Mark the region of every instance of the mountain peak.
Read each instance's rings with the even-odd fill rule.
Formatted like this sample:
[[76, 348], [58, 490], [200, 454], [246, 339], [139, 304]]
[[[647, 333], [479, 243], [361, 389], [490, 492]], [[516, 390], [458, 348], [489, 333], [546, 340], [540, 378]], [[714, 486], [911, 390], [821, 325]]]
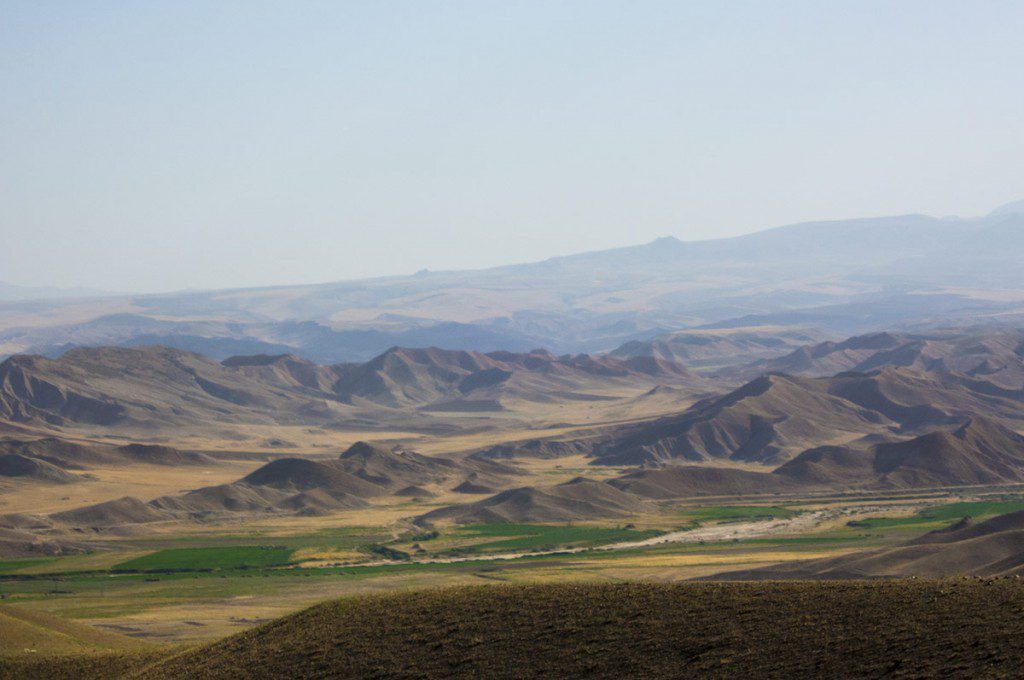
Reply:
[[363, 459], [378, 458], [390, 458], [392, 453], [380, 447], [368, 443], [364, 441], [357, 441], [339, 456], [343, 459], [359, 458]]

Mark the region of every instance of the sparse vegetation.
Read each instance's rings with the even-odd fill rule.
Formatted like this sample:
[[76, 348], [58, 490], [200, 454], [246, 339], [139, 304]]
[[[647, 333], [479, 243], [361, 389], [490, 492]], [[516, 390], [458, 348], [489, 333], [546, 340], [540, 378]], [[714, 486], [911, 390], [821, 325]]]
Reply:
[[[960, 580], [823, 583], [547, 585], [437, 589], [329, 602], [198, 649], [143, 663], [108, 664], [97, 672], [94, 659], [84, 658], [78, 667], [64, 659], [25, 662], [40, 677], [204, 677], [611, 677], [1008, 677], [1016, 675], [1024, 650], [1024, 631], [1019, 613], [1024, 586], [1013, 580], [982, 581]], [[970, 627], [962, 625], [964, 611], [972, 611]], [[8, 661], [7, 672], [20, 673], [20, 668]]]
[[51, 564], [57, 561], [57, 558], [35, 558], [8, 560], [0, 560], [0, 574], [4, 574], [18, 571], [26, 568], [42, 566], [47, 564]]

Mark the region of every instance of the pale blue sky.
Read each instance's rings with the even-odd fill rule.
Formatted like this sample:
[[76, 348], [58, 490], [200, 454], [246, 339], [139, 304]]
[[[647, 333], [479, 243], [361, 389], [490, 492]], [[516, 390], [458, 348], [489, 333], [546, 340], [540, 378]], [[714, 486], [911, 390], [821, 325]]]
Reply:
[[27, 285], [87, 286], [140, 291], [313, 282], [435, 269], [480, 267], [642, 242], [667, 234], [687, 239], [732, 235], [801, 220], [915, 212], [976, 215], [1024, 194], [1024, 2], [600, 2], [300, 2], [52, 2], [0, 0], [0, 280]]

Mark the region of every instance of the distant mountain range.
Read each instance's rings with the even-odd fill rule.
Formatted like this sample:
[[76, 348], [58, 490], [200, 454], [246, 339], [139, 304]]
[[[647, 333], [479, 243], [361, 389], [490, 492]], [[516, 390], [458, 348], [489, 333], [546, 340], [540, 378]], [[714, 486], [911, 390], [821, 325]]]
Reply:
[[687, 242], [668, 237], [643, 245], [555, 258], [541, 262], [471, 271], [441, 272], [303, 286], [166, 294], [0, 302], [0, 354], [32, 352], [55, 356], [73, 346], [160, 344], [200, 352], [219, 359], [236, 354], [291, 353], [323, 363], [367, 360], [391, 346], [436, 346], [447, 349], [524, 351], [541, 346], [558, 353], [608, 351], [623, 344], [685, 329], [815, 329], [834, 336], [885, 329], [920, 330], [945, 324], [1016, 323], [1024, 319], [1024, 203], [1018, 201], [979, 218], [937, 218], [915, 215], [798, 224], [727, 239]]

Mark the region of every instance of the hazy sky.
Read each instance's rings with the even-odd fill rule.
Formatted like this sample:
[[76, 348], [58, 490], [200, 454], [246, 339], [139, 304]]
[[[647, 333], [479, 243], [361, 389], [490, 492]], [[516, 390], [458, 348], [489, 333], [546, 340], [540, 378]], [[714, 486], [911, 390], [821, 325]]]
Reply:
[[801, 220], [913, 212], [979, 214], [1024, 195], [1024, 2], [986, 2], [774, 2], [514, 1], [432, 2], [116, 2], [0, 1], [0, 281], [31, 285], [82, 286], [141, 291], [325, 281], [433, 269], [480, 267], [642, 242], [670, 233], [686, 240], [731, 235]]

